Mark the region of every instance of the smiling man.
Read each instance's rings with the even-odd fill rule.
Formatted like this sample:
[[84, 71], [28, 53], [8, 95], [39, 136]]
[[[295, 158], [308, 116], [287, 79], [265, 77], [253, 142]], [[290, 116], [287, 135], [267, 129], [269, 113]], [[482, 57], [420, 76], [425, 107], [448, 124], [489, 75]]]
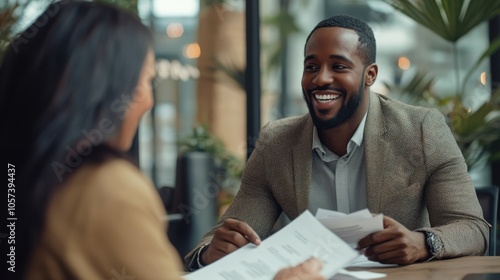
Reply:
[[407, 105], [370, 91], [377, 77], [379, 67], [375, 64], [376, 46], [372, 30], [364, 21], [347, 16], [334, 16], [319, 23], [310, 34], [305, 45], [302, 84], [304, 98], [310, 114], [270, 122], [263, 128], [255, 150], [247, 163], [242, 179], [241, 187], [233, 203], [218, 223], [185, 259], [187, 269], [193, 270], [213, 262], [250, 242], [259, 245], [261, 238], [267, 238], [282, 211], [292, 220], [308, 208], [314, 215], [319, 207], [349, 213], [368, 207], [372, 213], [384, 213], [384, 230], [369, 235], [359, 241], [358, 246], [370, 260], [384, 263], [401, 264], [468, 255], [483, 255], [487, 248], [488, 224], [484, 219], [463, 157], [442, 115], [437, 110]]

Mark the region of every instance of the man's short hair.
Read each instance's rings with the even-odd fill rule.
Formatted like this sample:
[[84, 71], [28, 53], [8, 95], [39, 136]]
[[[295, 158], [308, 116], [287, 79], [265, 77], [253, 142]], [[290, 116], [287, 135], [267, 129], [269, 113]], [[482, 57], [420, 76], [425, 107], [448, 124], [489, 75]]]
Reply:
[[305, 46], [306, 46], [311, 36], [316, 30], [320, 28], [331, 27], [337, 27], [349, 29], [354, 30], [358, 35], [358, 52], [365, 66], [376, 62], [376, 43], [373, 32], [370, 26], [365, 22], [357, 18], [345, 15], [337, 15], [326, 19], [318, 23], [310, 33], [306, 40]]

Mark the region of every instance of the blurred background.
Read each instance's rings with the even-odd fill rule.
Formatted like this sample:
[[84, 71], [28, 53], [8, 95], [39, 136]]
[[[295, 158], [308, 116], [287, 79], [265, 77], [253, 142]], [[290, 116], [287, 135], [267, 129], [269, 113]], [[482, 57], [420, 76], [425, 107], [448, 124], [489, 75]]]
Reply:
[[[498, 41], [500, 25], [497, 0], [455, 1], [464, 5], [457, 15], [466, 22], [469, 2], [480, 2], [490, 8], [472, 11], [476, 18], [469, 20], [467, 27], [445, 30], [453, 21], [416, 20], [408, 16], [407, 2], [425, 6], [431, 2], [440, 9], [436, 14], [446, 17], [445, 0], [417, 1], [351, 0], [271, 0], [258, 2], [258, 31], [260, 42], [260, 57], [252, 57], [260, 63], [259, 116], [248, 114], [245, 86], [246, 52], [246, 29], [247, 3], [242, 0], [101, 0], [123, 7], [138, 15], [154, 34], [157, 72], [154, 84], [155, 106], [143, 119], [132, 151], [144, 173], [150, 177], [159, 191], [169, 212], [173, 221], [180, 220], [191, 226], [198, 223], [206, 223], [197, 229], [176, 229], [183, 231], [198, 231], [191, 240], [199, 240], [200, 234], [212, 226], [239, 187], [239, 180], [249, 149], [247, 145], [254, 143], [256, 136], [247, 134], [247, 118], [255, 118], [261, 126], [272, 120], [307, 113], [300, 85], [302, 70], [304, 43], [309, 32], [321, 19], [338, 14], [347, 14], [367, 21], [374, 31], [377, 42], [377, 63], [379, 67], [379, 76], [372, 90], [408, 103], [438, 108], [446, 116], [469, 165], [469, 170], [476, 186], [500, 185], [499, 173], [500, 127], [499, 100], [496, 88], [500, 79]], [[4, 51], [11, 38], [36, 18], [50, 1], [44, 0], [0, 0], [0, 50]], [[181, 247], [182, 240], [173, 240], [183, 255], [192, 242]], [[195, 184], [186, 190], [179, 191], [179, 185]]]

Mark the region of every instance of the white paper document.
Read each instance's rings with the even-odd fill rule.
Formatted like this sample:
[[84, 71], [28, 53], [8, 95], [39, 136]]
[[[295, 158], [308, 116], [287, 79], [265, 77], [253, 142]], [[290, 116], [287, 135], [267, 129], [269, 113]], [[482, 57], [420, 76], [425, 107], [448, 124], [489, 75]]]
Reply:
[[[381, 214], [374, 216], [366, 209], [361, 210], [348, 214], [319, 208], [315, 217], [324, 225], [352, 247], [355, 248], [359, 240], [371, 233], [383, 230], [383, 215]], [[350, 267], [377, 267], [396, 266], [392, 264], [382, 264], [378, 262], [374, 262], [367, 259], [364, 255], [360, 255], [347, 266]]]
[[358, 241], [371, 233], [383, 230], [383, 215], [379, 214], [374, 216], [370, 213], [368, 209], [364, 209], [359, 211], [348, 214], [345, 214], [340, 212], [322, 209], [318, 209], [316, 217], [322, 224], [333, 232], [353, 248], [357, 246]]
[[258, 247], [250, 243], [206, 267], [184, 276], [186, 280], [204, 279], [243, 280], [272, 279], [277, 272], [283, 268], [296, 265], [311, 257], [315, 257], [323, 260], [323, 268], [321, 274], [328, 279], [335, 275], [339, 270], [346, 266], [353, 260], [358, 257], [359, 253], [322, 225], [309, 211], [306, 211], [286, 226], [265, 240]]

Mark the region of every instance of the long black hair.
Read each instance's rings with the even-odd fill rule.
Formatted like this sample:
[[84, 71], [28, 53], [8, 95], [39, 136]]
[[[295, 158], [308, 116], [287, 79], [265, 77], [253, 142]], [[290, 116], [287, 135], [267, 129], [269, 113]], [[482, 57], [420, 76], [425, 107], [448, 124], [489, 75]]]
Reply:
[[[45, 214], [48, 202], [56, 188], [88, 158], [97, 151], [110, 150], [102, 148], [106, 141], [115, 135], [120, 129], [124, 115], [133, 96], [147, 52], [152, 48], [152, 35], [136, 16], [112, 6], [88, 1], [59, 1], [51, 4], [38, 19], [12, 41], [0, 67], [0, 111], [6, 115], [2, 120], [2, 149], [8, 163], [15, 167], [15, 183], [8, 186], [15, 189], [15, 211], [12, 216], [17, 217], [15, 234], [16, 272], [25, 270], [30, 254], [43, 228]], [[12, 246], [3, 241], [0, 246]]]

